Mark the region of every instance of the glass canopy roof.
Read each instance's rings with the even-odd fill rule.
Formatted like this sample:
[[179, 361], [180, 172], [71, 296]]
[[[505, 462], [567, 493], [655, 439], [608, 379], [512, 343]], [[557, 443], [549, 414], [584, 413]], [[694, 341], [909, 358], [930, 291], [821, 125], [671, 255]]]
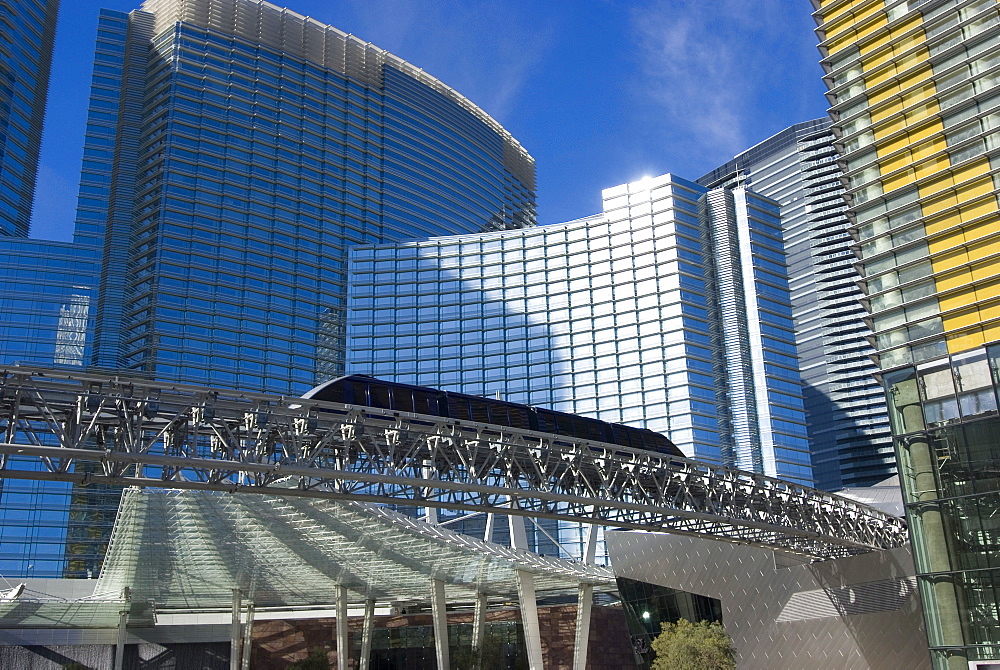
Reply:
[[383, 603], [429, 602], [432, 579], [445, 581], [448, 601], [469, 601], [480, 591], [493, 599], [516, 600], [516, 570], [531, 571], [539, 595], [574, 594], [581, 583], [614, 588], [614, 577], [609, 569], [530, 553], [482, 541], [374, 505], [352, 502], [186, 490], [128, 489], [124, 496], [107, 556], [95, 594], [120, 594], [124, 586], [132, 588], [132, 603], [153, 601], [157, 609], [231, 608], [234, 587], [259, 607], [333, 604], [337, 585], [347, 587], [349, 603], [359, 604], [370, 598]]

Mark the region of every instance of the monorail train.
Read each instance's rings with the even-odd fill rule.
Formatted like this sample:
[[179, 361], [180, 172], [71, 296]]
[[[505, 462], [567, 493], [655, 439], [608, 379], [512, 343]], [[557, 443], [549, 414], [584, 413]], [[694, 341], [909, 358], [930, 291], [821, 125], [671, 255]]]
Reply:
[[651, 430], [606, 422], [590, 418], [493, 399], [424, 387], [385, 381], [365, 375], [351, 375], [328, 381], [310, 390], [302, 397], [317, 400], [422, 414], [518, 428], [613, 444], [682, 457], [683, 453], [665, 436]]

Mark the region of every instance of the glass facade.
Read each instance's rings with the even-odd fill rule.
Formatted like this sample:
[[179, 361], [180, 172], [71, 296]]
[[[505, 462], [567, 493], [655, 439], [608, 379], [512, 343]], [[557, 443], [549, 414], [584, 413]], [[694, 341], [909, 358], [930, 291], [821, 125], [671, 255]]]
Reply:
[[1000, 499], [1000, 442], [996, 439], [1000, 426], [997, 391], [1000, 386], [1000, 343], [917, 366], [901, 368], [885, 374], [906, 505], [922, 599], [928, 614], [927, 622], [928, 636], [936, 666], [955, 667], [967, 660], [1000, 660], [1000, 603], [997, 591], [1000, 580], [1000, 522], [995, 518]]
[[[75, 244], [26, 239], [0, 238], [0, 306], [6, 318], [0, 323], [0, 366], [27, 365], [46, 367], [84, 367], [90, 354], [96, 298], [96, 278], [100, 265], [96, 250]], [[4, 479], [0, 484], [0, 506], [4, 510], [0, 528], [0, 574], [6, 576], [47, 577], [68, 575], [67, 566], [72, 563], [72, 576], [96, 576], [96, 561], [86, 559], [104, 546], [107, 540], [91, 536], [94, 526], [80, 515], [84, 509], [70, 484], [12, 479]], [[116, 499], [110, 508], [103, 511], [105, 530], [109, 529], [117, 507]], [[10, 457], [6, 467], [13, 469], [38, 466]], [[89, 505], [101, 504], [95, 496]]]
[[95, 300], [95, 279], [99, 266], [96, 252], [75, 244], [25, 239], [0, 238], [0, 307], [5, 318], [0, 324], [0, 366], [14, 365], [59, 366], [84, 366], [90, 350]]
[[[0, 361], [70, 365], [176, 381], [293, 395], [343, 373], [347, 248], [355, 244], [533, 226], [534, 222], [534, 161], [504, 128], [463, 96], [403, 60], [336, 29], [263, 1], [149, 0], [132, 13], [103, 10], [99, 16], [74, 244], [0, 240], [0, 282], [11, 319], [0, 326]], [[119, 489], [9, 481], [0, 495], [0, 573], [7, 577], [87, 577], [98, 572], [120, 498]], [[0, 5], [0, 21], [8, 21], [8, 3]]]
[[354, 247], [349, 264], [348, 370], [390, 380], [488, 396], [644, 427], [663, 433], [692, 458], [747, 468], [807, 484], [812, 481], [778, 209], [773, 202], [742, 189], [710, 191], [693, 183], [668, 175], [604, 191], [604, 214], [571, 222], [523, 230]]
[[843, 196], [845, 191], [829, 119], [820, 119], [791, 126], [748, 150], [698, 180], [707, 187], [743, 185], [780, 203], [792, 308], [816, 485], [827, 490], [869, 485], [892, 476], [897, 471], [883, 389], [875, 377], [878, 367], [872, 359], [871, 329], [864, 319], [868, 315], [860, 300], [865, 296], [857, 284], [862, 277], [854, 265], [857, 259], [851, 250], [850, 222]]
[[[472, 647], [473, 624], [448, 624], [449, 656], [454, 667], [484, 667], [508, 670], [525, 670], [529, 667], [523, 629], [521, 622], [486, 622], [482, 653], [486, 655], [482, 660]], [[368, 667], [372, 670], [396, 670], [401, 667], [410, 670], [436, 670], [437, 664], [432, 625], [409, 625], [373, 629]], [[360, 658], [362, 647], [361, 635], [356, 635], [352, 640], [352, 658]]]
[[188, 3], [150, 0], [132, 14], [102, 13], [79, 211], [78, 238], [93, 240], [105, 246], [94, 363], [100, 367], [129, 369], [160, 379], [281, 393], [299, 393], [342, 371], [346, 248], [353, 244], [524, 226], [534, 224], [533, 162], [518, 144], [489, 117], [442, 84], [388, 54], [332, 28], [265, 3], [240, 0], [220, 10], [206, 0]]
[[24, 237], [28, 235], [37, 170], [59, 0], [8, 0], [0, 5], [0, 235]]
[[1000, 631], [996, 590], [1000, 582], [991, 562], [996, 550], [991, 519], [996, 510], [996, 400], [989, 366], [1000, 331], [1000, 285], [996, 253], [1000, 239], [1000, 137], [997, 133], [1000, 110], [1000, 6], [993, 0], [898, 0], [863, 4], [827, 0], [814, 3], [833, 118], [837, 127], [873, 331], [886, 388], [934, 667], [968, 670], [970, 661], [1000, 658]]

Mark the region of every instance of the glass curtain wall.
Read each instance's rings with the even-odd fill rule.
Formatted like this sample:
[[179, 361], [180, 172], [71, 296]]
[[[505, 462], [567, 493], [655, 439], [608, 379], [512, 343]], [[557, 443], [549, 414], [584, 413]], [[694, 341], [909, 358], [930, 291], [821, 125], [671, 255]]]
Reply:
[[41, 142], [41, 135], [46, 103], [59, 0], [8, 0], [0, 5], [0, 236], [28, 237]]
[[912, 367], [900, 368], [884, 375], [902, 477], [921, 595], [929, 612], [928, 637], [937, 665], [947, 665], [952, 658], [1000, 659], [1000, 609], [995, 584], [1000, 583], [1000, 521], [995, 513], [1000, 506], [1000, 421], [997, 392], [1000, 387], [1000, 343]]

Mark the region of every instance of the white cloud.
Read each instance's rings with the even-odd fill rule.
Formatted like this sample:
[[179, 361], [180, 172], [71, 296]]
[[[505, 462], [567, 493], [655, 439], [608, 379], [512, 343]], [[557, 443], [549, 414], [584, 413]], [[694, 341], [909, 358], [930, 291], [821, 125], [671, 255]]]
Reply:
[[798, 35], [804, 10], [799, 4], [776, 0], [654, 0], [634, 9], [631, 18], [641, 76], [634, 91], [638, 98], [664, 114], [662, 124], [668, 124], [675, 143], [678, 135], [686, 135], [680, 141], [703, 153], [731, 155], [764, 138], [747, 136], [756, 130], [755, 117], [767, 113], [764, 103], [777, 72], [785, 66], [778, 60], [793, 40], [809, 39], [809, 34]]

